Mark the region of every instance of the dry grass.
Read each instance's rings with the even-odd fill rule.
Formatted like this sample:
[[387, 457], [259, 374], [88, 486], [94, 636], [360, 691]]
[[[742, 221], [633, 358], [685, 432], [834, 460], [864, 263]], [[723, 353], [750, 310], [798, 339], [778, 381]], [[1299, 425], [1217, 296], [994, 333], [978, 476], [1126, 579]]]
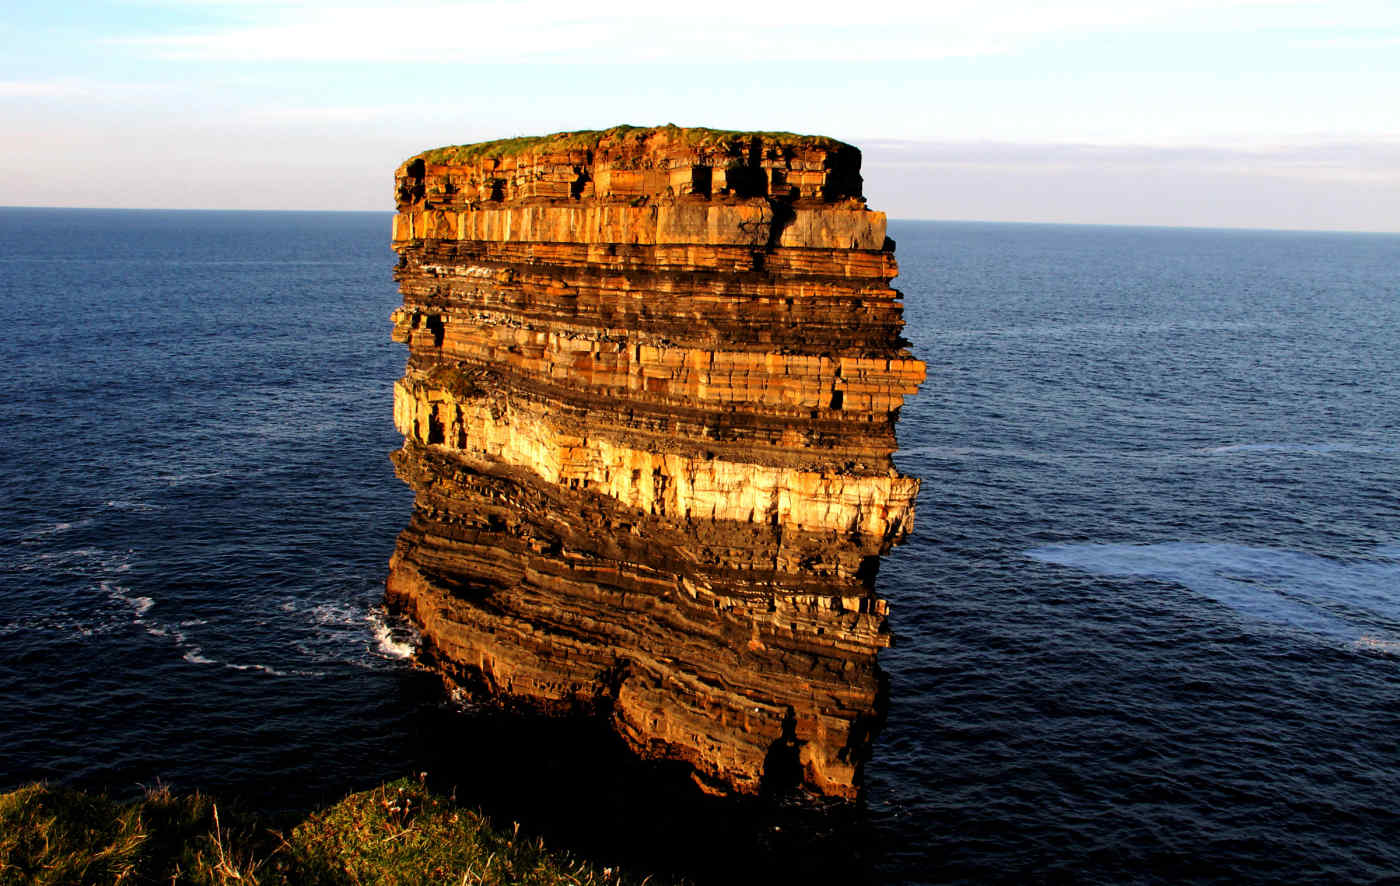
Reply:
[[427, 789], [422, 781], [400, 780], [354, 795], [309, 816], [285, 836], [248, 816], [221, 810], [213, 800], [201, 794], [179, 796], [159, 786], [138, 802], [122, 804], [103, 796], [33, 784], [0, 795], [0, 886], [24, 884], [251, 884], [322, 884], [328, 886], [404, 886], [411, 884], [621, 884], [638, 882], [616, 871], [544, 847], [543, 841], [520, 836], [518, 823], [509, 832], [494, 828], [485, 817]]
[[151, 789], [141, 801], [122, 805], [102, 795], [32, 784], [0, 796], [0, 884], [110, 884], [170, 882], [197, 884], [259, 883], [262, 864], [276, 853], [277, 839], [260, 833], [244, 816], [236, 816], [231, 826], [221, 819], [217, 804], [202, 794], [177, 796], [161, 786]]

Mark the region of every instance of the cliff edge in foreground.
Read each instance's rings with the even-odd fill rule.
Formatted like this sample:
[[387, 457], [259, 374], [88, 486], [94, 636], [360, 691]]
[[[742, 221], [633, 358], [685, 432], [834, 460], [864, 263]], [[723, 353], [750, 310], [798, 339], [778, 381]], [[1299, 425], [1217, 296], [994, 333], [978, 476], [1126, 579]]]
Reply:
[[918, 480], [899, 475], [891, 462], [899, 407], [924, 378], [924, 366], [904, 348], [896, 266], [883, 215], [864, 206], [857, 148], [830, 139], [779, 133], [738, 133], [669, 127], [581, 132], [438, 149], [413, 157], [397, 170], [393, 238], [404, 305], [394, 315], [394, 338], [410, 346], [406, 375], [395, 385], [395, 421], [406, 442], [394, 459], [398, 474], [416, 491], [416, 508], [389, 564], [388, 597], [418, 624], [430, 658], [451, 678], [513, 705], [600, 714], [639, 755], [687, 761], [705, 789], [746, 793], [793, 786], [853, 798], [885, 705], [876, 653], [889, 642], [885, 603], [873, 595], [878, 559], [909, 532]]

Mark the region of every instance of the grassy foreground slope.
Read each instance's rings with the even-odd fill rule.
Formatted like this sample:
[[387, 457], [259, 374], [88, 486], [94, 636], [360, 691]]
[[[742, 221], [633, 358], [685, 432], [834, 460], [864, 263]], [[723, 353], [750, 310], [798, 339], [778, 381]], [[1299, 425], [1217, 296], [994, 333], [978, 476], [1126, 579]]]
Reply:
[[636, 882], [610, 868], [601, 868], [512, 833], [496, 829], [482, 815], [430, 791], [418, 781], [400, 780], [357, 794], [309, 816], [285, 834], [250, 816], [231, 813], [203, 794], [177, 795], [163, 788], [148, 791], [143, 800], [122, 804], [100, 795], [33, 784], [0, 795], [0, 884], [321, 884], [339, 886], [346, 884], [618, 884]]

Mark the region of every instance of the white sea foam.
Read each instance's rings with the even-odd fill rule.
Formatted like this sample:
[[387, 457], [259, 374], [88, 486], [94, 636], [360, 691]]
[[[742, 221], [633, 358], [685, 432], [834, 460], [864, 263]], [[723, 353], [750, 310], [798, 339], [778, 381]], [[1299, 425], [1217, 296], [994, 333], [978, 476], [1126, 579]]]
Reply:
[[1325, 441], [1321, 442], [1266, 442], [1224, 445], [1200, 450], [1203, 454], [1220, 455], [1262, 453], [1307, 454], [1357, 454], [1384, 455], [1400, 453], [1400, 447], [1385, 446], [1377, 447]]
[[215, 665], [238, 671], [255, 671], [278, 677], [295, 676], [320, 676], [320, 672], [301, 671], [287, 672], [269, 665], [254, 663], [248, 664], [218, 660], [205, 655], [202, 646], [187, 644], [183, 634], [176, 634], [176, 644], [183, 652], [182, 659], [189, 663], [199, 665]]
[[81, 636], [88, 637], [110, 633], [117, 628], [119, 624], [126, 624], [125, 618], [119, 622], [99, 622], [73, 617], [66, 613], [60, 612], [52, 615], [22, 619], [0, 624], [0, 636], [48, 631], [63, 634], [77, 634]]
[[[196, 627], [208, 624], [206, 619], [195, 618], [181, 621], [178, 628], [147, 618], [147, 614], [156, 603], [150, 596], [132, 596], [127, 588], [112, 582], [102, 582], [100, 586], [106, 591], [111, 599], [130, 607], [132, 614], [132, 623], [141, 626], [149, 636], [171, 641], [177, 650], [181, 650], [183, 660], [192, 664], [207, 665], [218, 665], [241, 671], [254, 670], [276, 676], [289, 676], [288, 672], [263, 664], [245, 664], [218, 660], [205, 655], [202, 646], [190, 642], [184, 630], [178, 629]], [[312, 672], [296, 672], [300, 674]]]
[[[296, 614], [296, 620], [306, 626], [299, 631], [302, 637], [287, 644], [291, 662], [326, 663], [349, 664], [366, 668], [382, 667], [384, 660], [410, 659], [416, 650], [411, 627], [391, 618], [380, 607], [369, 611], [352, 603], [329, 603], [309, 605], [289, 599], [273, 604], [276, 610]], [[324, 676], [326, 671], [291, 667], [279, 660], [276, 664], [239, 661], [235, 657], [213, 652], [197, 636], [192, 642], [186, 639], [184, 629], [196, 629], [208, 623], [205, 619], [194, 618], [179, 622], [180, 630], [168, 625], [146, 625], [148, 632], [154, 634], [160, 631], [172, 640], [188, 663], [202, 665], [217, 665], [237, 671], [255, 671], [278, 677], [299, 676]], [[365, 624], [370, 628], [371, 643], [365, 644]]]
[[315, 623], [321, 626], [338, 627], [354, 627], [358, 625], [361, 619], [361, 610], [348, 605], [336, 604], [323, 604], [314, 607], [309, 611]]
[[22, 540], [31, 541], [63, 533], [88, 525], [93, 522], [90, 518], [73, 521], [61, 521], [33, 527], [21, 533]]
[[98, 547], [82, 547], [65, 550], [35, 551], [20, 550], [10, 563], [11, 567], [23, 572], [41, 571], [50, 573], [60, 571], [87, 575], [126, 572], [130, 570], [130, 552], [116, 554]]
[[972, 339], [980, 341], [989, 338], [1080, 338], [1106, 336], [1135, 336], [1172, 334], [1187, 331], [1250, 331], [1273, 327], [1260, 321], [1198, 320], [1182, 319], [1169, 322], [1150, 322], [1102, 321], [1050, 323], [1020, 326], [1001, 326], [936, 330], [931, 333], [932, 338], [957, 340]]
[[1358, 648], [1394, 654], [1400, 653], [1400, 640], [1378, 638], [1368, 634], [1364, 634], [1355, 642]]
[[1400, 651], [1400, 564], [1393, 560], [1395, 545], [1380, 549], [1385, 560], [1342, 561], [1298, 551], [1250, 547], [1236, 544], [1179, 542], [1147, 545], [1115, 544], [1057, 544], [1026, 551], [1030, 558], [1098, 574], [1147, 577], [1176, 583], [1259, 622], [1281, 625], [1310, 634], [1381, 651]]
[[196, 471], [157, 474], [155, 478], [172, 485], [178, 485], [189, 482], [196, 482], [215, 479], [223, 476], [229, 472], [224, 470], [202, 472]]
[[161, 506], [144, 502], [124, 500], [106, 500], [105, 506], [112, 509], [136, 512], [148, 512], [162, 509]]
[[[962, 461], [992, 458], [1006, 458], [1037, 462], [1058, 461], [1071, 453], [1051, 451], [1038, 451], [1016, 448], [965, 447], [959, 446], [922, 446], [898, 450], [898, 457], [920, 457]], [[1080, 456], [1086, 453], [1072, 453]]]
[[235, 670], [244, 671], [254, 670], [274, 676], [290, 676], [290, 674], [267, 665], [259, 664], [243, 664], [223, 662], [224, 666]]
[[129, 589], [119, 584], [109, 581], [101, 581], [98, 586], [114, 601], [128, 606], [132, 609], [135, 621], [139, 623], [145, 615], [155, 604], [153, 598], [146, 596], [133, 596], [128, 593]]
[[410, 659], [416, 651], [415, 644], [402, 635], [407, 631], [402, 626], [396, 631], [394, 626], [391, 626], [384, 612], [380, 609], [372, 609], [365, 618], [370, 624], [379, 652], [386, 657], [396, 659]]
[[107, 568], [113, 566], [102, 558], [104, 552], [97, 548], [79, 548], [70, 550], [30, 552], [22, 549], [16, 552], [17, 556], [11, 562], [11, 567], [21, 572], [40, 572], [51, 573], [58, 570], [67, 569], [86, 572], [97, 567]]
[[448, 691], [448, 702], [458, 711], [464, 713], [479, 713], [488, 709], [483, 702], [464, 689], [454, 686]]
[[43, 561], [56, 561], [62, 563], [90, 560], [103, 553], [99, 548], [79, 548], [74, 550], [43, 552], [35, 555], [36, 559]]

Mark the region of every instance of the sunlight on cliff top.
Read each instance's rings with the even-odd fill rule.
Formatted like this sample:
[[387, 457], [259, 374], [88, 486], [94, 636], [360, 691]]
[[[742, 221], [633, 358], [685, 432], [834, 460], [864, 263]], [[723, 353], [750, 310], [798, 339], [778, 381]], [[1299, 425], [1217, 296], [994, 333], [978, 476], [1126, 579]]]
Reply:
[[662, 134], [670, 142], [679, 142], [692, 147], [730, 144], [754, 139], [782, 141], [800, 145], [853, 149], [853, 147], [830, 137], [782, 132], [725, 130], [702, 127], [681, 127], [671, 124], [653, 127], [640, 127], [623, 124], [605, 129], [569, 131], [539, 136], [520, 136], [464, 145], [442, 147], [422, 152], [409, 160], [422, 158], [426, 163], [443, 164], [466, 163], [486, 157], [504, 158], [531, 152], [546, 153], [593, 149], [608, 141], [634, 141], [640, 143]]

